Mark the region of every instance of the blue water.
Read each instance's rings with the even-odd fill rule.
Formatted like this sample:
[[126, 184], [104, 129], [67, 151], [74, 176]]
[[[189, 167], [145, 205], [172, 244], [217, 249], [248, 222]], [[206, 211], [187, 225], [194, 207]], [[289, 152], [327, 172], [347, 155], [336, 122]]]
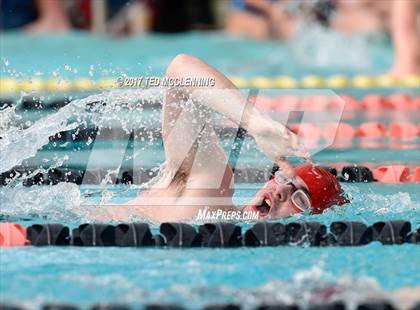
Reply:
[[[266, 302], [285, 301], [306, 305], [324, 290], [334, 289], [340, 291], [330, 298], [343, 299], [350, 303], [365, 298], [367, 287], [369, 294], [387, 298], [387, 291], [399, 288], [419, 286], [420, 247], [410, 244], [387, 246], [375, 242], [365, 246], [357, 247], [306, 248], [293, 246], [269, 248], [204, 249], [101, 248], [56, 247], [34, 247], [1, 249], [1, 269], [0, 296], [2, 300], [35, 308], [39, 305], [50, 302], [70, 303], [85, 307], [94, 303], [127, 303], [133, 306], [150, 303], [175, 303], [188, 306], [192, 309], [212, 303], [232, 302], [242, 304], [248, 307]], [[344, 184], [345, 191], [352, 194], [352, 204], [329, 210], [321, 215], [298, 215], [288, 219], [278, 220], [284, 223], [295, 221], [319, 221], [327, 225], [336, 220], [353, 220], [371, 224], [377, 221], [407, 219], [416, 227], [420, 225], [419, 208], [420, 198], [417, 184], [388, 185], [384, 184]], [[16, 211], [17, 221], [24, 225], [56, 221], [75, 227], [83, 221], [73, 210], [66, 209], [57, 204], [63, 197], [71, 196], [71, 192], [60, 189], [53, 195], [56, 202], [48, 203], [42, 208], [36, 200], [32, 206], [20, 191], [22, 205], [31, 206], [25, 210], [26, 217]], [[124, 185], [109, 187], [118, 194], [111, 202], [123, 202], [135, 196], [139, 192]], [[233, 199], [239, 203], [242, 198], [253, 194], [262, 184], [239, 184]], [[47, 191], [52, 192], [55, 186], [49, 187], [27, 188], [27, 192], [36, 190], [45, 193], [38, 195], [42, 198]], [[96, 193], [100, 187], [84, 185], [81, 189], [82, 193]], [[98, 202], [100, 194], [93, 194], [84, 203]], [[243, 232], [253, 224], [241, 224]], [[153, 233], [158, 233], [158, 226], [152, 226]]]
[[[91, 221], [90, 217], [83, 210], [83, 205], [99, 205], [104, 189], [114, 195], [108, 200], [108, 204], [120, 204], [135, 198], [142, 190], [126, 185], [83, 185], [79, 186], [72, 184], [61, 183], [57, 185], [25, 187], [21, 185], [11, 189], [0, 187], [0, 194], [2, 204], [1, 213], [5, 218], [27, 226], [33, 223], [62, 222], [74, 227], [78, 226], [82, 222]], [[352, 203], [326, 210], [323, 214], [315, 215], [308, 215], [298, 214], [290, 218], [276, 220], [285, 223], [296, 221], [319, 221], [327, 225], [336, 220], [360, 221], [369, 225], [378, 221], [395, 220], [410, 220], [414, 229], [420, 226], [420, 196], [418, 183], [383, 184], [379, 183], [342, 183], [343, 188], [350, 198]], [[242, 206], [251, 200], [255, 193], [262, 187], [263, 183], [236, 183], [233, 200], [236, 205]], [[243, 228], [249, 228], [251, 224], [242, 224]]]
[[[285, 45], [275, 41], [262, 42], [225, 36], [217, 32], [213, 33], [192, 32], [188, 34], [170, 35], [148, 35], [123, 38], [114, 38], [94, 36], [84, 33], [75, 33], [53, 36], [26, 36], [19, 33], [2, 33], [2, 56], [8, 60], [9, 68], [3, 68], [6, 75], [17, 75], [17, 77], [54, 77], [53, 74], [66, 78], [89, 77], [120, 76], [122, 74], [135, 75], [161, 76], [173, 57], [180, 53], [192, 54], [205, 60], [226, 74], [246, 77], [258, 75], [272, 76], [287, 75], [298, 77], [309, 74], [319, 74], [323, 75], [341, 73], [354, 74], [371, 73], [384, 73], [392, 63], [393, 52], [389, 40], [379, 36], [362, 38], [349, 36], [344, 38], [334, 34], [326, 34], [320, 29], [309, 29], [301, 40]], [[325, 54], [330, 54], [330, 64], [324, 59], [317, 64], [316, 58]], [[302, 42], [305, 42], [305, 53], [296, 53], [301, 47]], [[320, 40], [328, 41], [329, 43], [316, 48]]]
[[[314, 284], [320, 287], [340, 286], [336, 279], [348, 277], [363, 279], [370, 278], [375, 280], [373, 284], [369, 282], [371, 293], [375, 291], [375, 281], [379, 282], [385, 290], [408, 286], [420, 286], [420, 280], [412, 275], [418, 273], [420, 247], [413, 245], [392, 246], [370, 245], [359, 248], [291, 248], [293, 247], [222, 249], [186, 249], [100, 248], [35, 248], [2, 250], [2, 278], [11, 280], [0, 282], [1, 296], [10, 301], [24, 302], [32, 307], [47, 302], [55, 302], [76, 303], [85, 307], [99, 301], [106, 303], [128, 303], [134, 306], [143, 303], [174, 303], [183, 304], [194, 308], [211, 303], [234, 302], [249, 306], [263, 302], [271, 302], [281, 299], [282, 294], [291, 291], [290, 297], [294, 302], [303, 303], [298, 297], [304, 291], [296, 276], [307, 272], [305, 284], [307, 289]], [[354, 280], [349, 280], [355, 293], [364, 286]]]
[[[210, 303], [225, 302], [241, 303], [249, 307], [264, 302], [282, 301], [304, 305], [312, 298], [320, 298], [320, 291], [333, 288], [341, 292], [334, 295], [349, 302], [363, 298], [368, 292], [378, 296], [387, 296], [390, 289], [420, 286], [420, 247], [411, 245], [385, 246], [373, 243], [362, 247], [303, 248], [295, 247], [220, 249], [157, 249], [52, 247], [0, 249], [0, 300], [36, 308], [45, 302], [64, 302], [84, 306], [100, 302], [139, 304], [148, 303], [175, 302], [194, 309]], [[391, 63], [392, 52], [388, 40], [380, 38], [362, 40], [349, 38], [342, 45], [343, 39], [332, 35], [322, 51], [310, 50], [304, 55], [294, 53], [300, 43], [257, 42], [250, 40], [230, 38], [216, 33], [194, 33], [171, 36], [146, 36], [126, 38], [92, 37], [84, 33], [76, 33], [63, 36], [31, 37], [12, 33], [2, 34], [1, 51], [3, 59], [0, 68], [2, 76], [51, 78], [55, 76], [68, 78], [131, 75], [161, 75], [169, 62], [178, 53], [191, 53], [204, 59], [228, 75], [252, 76], [259, 75], [292, 75], [298, 77], [309, 74], [362, 73], [371, 74], [385, 72]], [[99, 202], [101, 186], [88, 184], [81, 187], [63, 183], [53, 186], [0, 188], [2, 216], [27, 226], [33, 223], [60, 222], [73, 227], [85, 221], [83, 210], [76, 210], [80, 205]], [[299, 215], [281, 222], [300, 221], [318, 221], [328, 224], [336, 220], [357, 220], [371, 225], [374, 221], [408, 219], [416, 229], [420, 223], [420, 189], [418, 183], [390, 184], [367, 183], [342, 185], [352, 198], [351, 204], [329, 210], [321, 215]], [[377, 149], [360, 148], [358, 142], [348, 149], [327, 149], [315, 155], [317, 163], [356, 162], [419, 164], [418, 140], [409, 142], [417, 148], [411, 150], [390, 149], [387, 141]], [[33, 157], [24, 162], [23, 166], [37, 166], [56, 157], [70, 155], [66, 165], [73, 168], [84, 167], [90, 148], [82, 143], [60, 146], [48, 143]], [[161, 140], [156, 140], [145, 149], [142, 159], [145, 166], [153, 167], [163, 162]], [[256, 151], [241, 157], [238, 166], [269, 169], [271, 162]], [[106, 189], [116, 194], [112, 202], [124, 202], [137, 195], [139, 190], [122, 185], [109, 185]], [[98, 142], [98, 146], [106, 152], [97, 167], [107, 166], [112, 158], [110, 149], [118, 151], [122, 142], [118, 140]], [[238, 203], [244, 203], [262, 184], [238, 184], [234, 199]], [[44, 111], [19, 110], [22, 125], [29, 120], [33, 122], [45, 116]], [[332, 66], [323, 67], [315, 61], [321, 52], [331, 55]], [[347, 120], [355, 125], [367, 119], [368, 115], [356, 115]], [[310, 38], [326, 38], [324, 33], [310, 34], [304, 43], [310, 44]], [[418, 115], [402, 115], [402, 118], [418, 123]], [[359, 98], [371, 92], [358, 90], [351, 93]], [[355, 62], [349, 55], [364, 55], [363, 61]], [[382, 115], [378, 120], [389, 122], [393, 116]], [[255, 148], [253, 141], [246, 141], [247, 148]], [[250, 225], [241, 223], [244, 231]]]

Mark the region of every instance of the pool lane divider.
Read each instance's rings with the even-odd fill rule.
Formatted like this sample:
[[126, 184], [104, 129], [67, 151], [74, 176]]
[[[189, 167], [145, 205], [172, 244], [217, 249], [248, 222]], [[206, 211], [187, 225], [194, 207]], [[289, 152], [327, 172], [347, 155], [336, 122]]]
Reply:
[[[298, 310], [302, 309], [309, 310], [344, 310], [348, 309], [359, 310], [395, 310], [399, 309], [393, 302], [385, 299], [370, 299], [358, 301], [357, 305], [345, 306], [349, 302], [338, 300], [331, 301], [325, 300], [316, 303], [312, 302], [305, 307], [300, 307], [296, 304], [272, 303], [259, 305], [251, 310]], [[200, 308], [185, 307], [175, 304], [163, 304], [147, 304], [143, 307], [139, 308], [133, 308], [127, 305], [121, 304], [100, 304], [94, 305], [89, 308], [84, 307], [79, 309], [100, 310], [129, 310], [133, 309], [152, 310], [185, 310], [190, 309], [213, 310], [232, 310], [251, 309], [249, 308], [235, 303], [221, 304], [209, 304]], [[78, 307], [68, 304], [45, 304], [39, 309], [46, 310], [79, 310]], [[0, 310], [25, 310], [25, 308], [16, 305], [0, 304]], [[418, 303], [408, 310], [418, 310], [420, 307], [420, 303]], [[402, 309], [407, 309], [406, 307]]]
[[161, 223], [159, 234], [153, 235], [149, 225], [145, 223], [123, 223], [115, 225], [95, 223], [82, 224], [71, 231], [69, 227], [59, 224], [35, 224], [25, 228], [18, 224], [10, 223], [0, 223], [0, 247], [33, 245], [37, 246], [91, 246], [104, 247], [108, 246], [131, 247], [233, 247], [288, 246], [361, 246], [376, 241], [384, 245], [390, 245], [407, 243], [420, 244], [420, 227], [413, 231], [409, 221], [381, 221], [369, 226], [362, 222], [344, 221], [338, 221], [331, 223], [328, 230], [326, 225], [318, 222], [294, 222], [286, 224], [275, 222], [263, 222], [256, 223], [242, 234], [242, 227], [231, 223], [205, 223], [197, 227], [186, 223]]
[[[413, 122], [405, 121], [394, 121], [389, 123], [372, 121], [364, 122], [358, 125], [354, 125], [343, 121], [339, 123], [326, 123], [322, 125], [313, 123], [295, 123], [291, 122], [287, 124], [289, 128], [307, 142], [311, 141], [307, 147], [317, 146], [322, 140], [333, 141], [332, 147], [336, 148], [351, 147], [356, 146], [360, 148], [371, 148], [375, 147], [375, 143], [380, 147], [384, 147], [397, 148], [399, 144], [405, 143], [414, 146], [420, 136], [420, 125]], [[94, 128], [80, 128], [76, 130], [65, 131], [50, 138], [50, 142], [65, 143], [65, 142], [78, 143], [82, 143], [89, 140], [95, 140], [97, 136], [102, 141], [108, 141], [112, 139], [127, 139], [127, 133], [120, 126], [113, 129], [105, 131], [100, 131]], [[220, 127], [215, 129], [221, 139], [230, 138], [238, 134], [238, 128], [230, 127]], [[155, 130], [144, 128], [135, 129], [136, 135], [141, 136], [146, 136], [157, 139], [162, 139], [162, 133]], [[241, 134], [245, 137], [251, 137], [245, 133]]]
[[364, 122], [357, 126], [354, 126], [345, 122], [341, 122], [338, 124], [327, 124], [323, 127], [316, 126], [315, 124], [305, 123], [297, 125], [292, 125], [292, 130], [298, 133], [302, 133], [303, 136], [309, 136], [311, 131], [315, 133], [312, 134], [317, 141], [322, 136], [325, 138], [335, 137], [337, 141], [358, 138], [364, 138], [377, 139], [386, 137], [397, 140], [413, 140], [420, 136], [420, 126], [417, 124], [409, 122], [392, 122], [387, 125], [382, 122]]
[[372, 93], [368, 94], [360, 100], [357, 100], [351, 96], [342, 94], [334, 96], [310, 95], [301, 97], [292, 95], [288, 95], [271, 96], [263, 93], [251, 99], [251, 102], [260, 110], [276, 112], [284, 112], [296, 110], [301, 110], [313, 112], [335, 110], [342, 107], [344, 102], [344, 112], [363, 111], [373, 114], [379, 111], [413, 111], [420, 108], [420, 96], [412, 97], [406, 94], [398, 93], [387, 96]]
[[[367, 183], [374, 182], [394, 184], [397, 183], [420, 183], [420, 166], [413, 166], [400, 164], [372, 166], [343, 164], [338, 163], [328, 166], [323, 167], [337, 177], [340, 182], [353, 183]], [[45, 173], [40, 172], [31, 177], [24, 179], [22, 183], [25, 186], [55, 185], [62, 182], [73, 183], [80, 185], [84, 182], [86, 184], [91, 184], [90, 173], [94, 176], [96, 181], [101, 174], [101, 170], [87, 171], [82, 169], [54, 168]], [[278, 168], [275, 164], [271, 171], [259, 169], [241, 169], [239, 168], [234, 170], [236, 181], [240, 183], [255, 183], [266, 182]], [[36, 168], [31, 169], [17, 169], [8, 171], [0, 174], [0, 186], [5, 186], [16, 176], [23, 176], [31, 174]], [[120, 172], [120, 176], [115, 180], [116, 184], [134, 184], [133, 170], [123, 170]], [[141, 175], [148, 178], [148, 179], [142, 178], [143, 183], [154, 176], [153, 170], [146, 169]]]
[[[262, 91], [257, 95], [250, 95], [249, 102], [253, 104], [259, 109], [264, 111], [279, 112], [284, 112], [300, 110], [315, 112], [335, 110], [340, 108], [344, 102], [344, 112], [351, 112], [362, 111], [374, 116], [382, 111], [391, 111], [406, 112], [418, 110], [420, 107], [420, 96], [412, 96], [402, 93], [396, 93], [392, 95], [385, 96], [380, 94], [370, 93], [360, 100], [356, 100], [353, 96], [342, 94], [335, 96], [311, 95], [304, 96], [286, 95], [278, 95], [278, 96], [266, 94]], [[55, 96], [48, 100], [37, 98], [34, 94], [32, 98], [23, 98], [21, 105], [22, 108], [30, 110], [40, 110], [57, 109], [66, 105], [71, 101], [67, 98], [62, 98]], [[144, 103], [144, 109], [156, 109], [161, 107], [161, 102], [151, 100]], [[4, 97], [0, 102], [0, 108], [3, 108], [14, 105], [14, 101]], [[255, 89], [250, 90], [255, 91]]]
[[308, 149], [315, 148], [320, 144], [322, 140], [333, 141], [331, 148], [343, 148], [356, 147], [364, 149], [379, 148], [387, 147], [393, 149], [405, 149], [416, 148], [417, 139], [420, 137], [420, 125], [415, 123], [403, 121], [397, 122], [392, 122], [387, 125], [382, 122], [377, 122], [372, 121], [368, 122], [364, 122], [359, 125], [355, 126], [345, 122], [335, 123], [328, 123], [322, 126], [311, 123], [292, 124], [288, 127], [305, 142]]
[[[420, 135], [420, 125], [409, 121], [395, 121], [388, 124], [381, 122], [370, 121], [364, 122], [358, 125], [353, 125], [346, 122], [334, 123], [327, 123], [321, 126], [313, 123], [303, 123], [297, 124], [292, 122], [287, 126], [294, 132], [307, 141], [310, 140], [312, 144], [317, 145], [322, 139], [333, 140], [335, 145], [340, 146], [345, 142], [354, 143], [356, 138], [360, 142], [358, 147], [365, 148], [372, 148], [366, 142], [387, 138], [391, 139], [391, 141], [405, 141], [403, 142], [415, 141]], [[232, 136], [233, 132], [238, 128], [221, 128], [216, 131], [222, 136]]]
[[[420, 167], [415, 167], [412, 169], [405, 165], [384, 165], [382, 166], [378, 166], [371, 169], [367, 167], [361, 166], [346, 166], [342, 168], [341, 172], [341, 176], [338, 177], [341, 182], [370, 182], [389, 183], [393, 184], [395, 183], [420, 182]], [[334, 174], [334, 168], [326, 167], [330, 172]]]
[[19, 224], [11, 223], [0, 223], [0, 246], [18, 246], [29, 245], [30, 243], [28, 239], [27, 232], [26, 228], [25, 228]]
[[[358, 89], [381, 88], [396, 88], [400, 87], [409, 88], [415, 88], [420, 87], [420, 75], [409, 75], [399, 78], [386, 75], [376, 76], [362, 75], [354, 76], [336, 75], [325, 77], [314, 75], [308, 75], [301, 78], [296, 78], [289, 76], [268, 77], [262, 76], [248, 77], [238, 77], [232, 76], [228, 78], [239, 88], [260, 88], [258, 89], [283, 88], [287, 89], [294, 88], [321, 88], [340, 89], [351, 88]], [[71, 80], [65, 79], [43, 79], [34, 77], [29, 79], [0, 78], [0, 96], [12, 93], [17, 93], [21, 91], [28, 92], [51, 92], [51, 93], [76, 91], [80, 92], [87, 91], [107, 90], [118, 88], [130, 88], [129, 84], [124, 85], [115, 78], [105, 78], [95, 79], [83, 77]], [[137, 85], [137, 82], [134, 87], [143, 87], [146, 85]]]

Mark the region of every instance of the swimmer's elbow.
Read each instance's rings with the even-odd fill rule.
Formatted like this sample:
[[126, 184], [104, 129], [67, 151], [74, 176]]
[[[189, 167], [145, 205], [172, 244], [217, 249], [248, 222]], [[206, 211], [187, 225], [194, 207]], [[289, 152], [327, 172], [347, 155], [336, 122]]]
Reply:
[[187, 54], [178, 54], [173, 60], [171, 63], [172, 65], [172, 63], [177, 66], [183, 66], [190, 65], [197, 62], [200, 62], [200, 59], [194, 56]]
[[175, 56], [169, 65], [166, 71], [165, 76], [178, 76], [180, 72], [191, 66], [191, 65], [200, 61], [199, 59], [191, 55], [185, 54], [177, 54], [179, 55]]

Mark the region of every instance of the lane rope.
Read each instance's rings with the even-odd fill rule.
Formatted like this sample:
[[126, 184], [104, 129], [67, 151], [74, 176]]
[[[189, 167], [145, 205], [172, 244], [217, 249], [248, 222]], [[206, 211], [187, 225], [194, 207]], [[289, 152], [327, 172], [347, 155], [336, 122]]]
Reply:
[[[258, 88], [262, 89], [277, 88], [282, 88], [286, 89], [295, 88], [318, 88], [341, 89], [351, 88], [358, 89], [381, 88], [396, 88], [400, 87], [411, 88], [416, 88], [420, 87], [420, 75], [408, 75], [400, 78], [384, 75], [380, 76], [360, 75], [355, 76], [335, 75], [326, 77], [315, 75], [308, 75], [301, 78], [296, 78], [289, 76], [268, 77], [264, 76], [246, 77], [240, 77], [232, 76], [228, 78], [239, 88]], [[64, 79], [49, 79], [33, 78], [22, 80], [9, 77], [0, 79], [0, 96], [8, 95], [22, 91], [27, 92], [48, 92], [52, 93], [93, 91], [120, 88], [127, 88], [117, 78], [105, 78], [95, 79], [84, 77], [77, 78], [72, 80]]]
[[392, 221], [382, 221], [369, 225], [362, 222], [348, 221], [337, 221], [330, 224], [328, 229], [326, 225], [318, 222], [294, 222], [286, 224], [278, 222], [257, 222], [243, 233], [241, 226], [225, 222], [215, 222], [202, 224], [197, 227], [186, 223], [167, 222], [160, 224], [160, 233], [155, 236], [147, 223], [122, 223], [115, 225], [100, 223], [86, 223], [72, 229], [62, 224], [34, 224], [26, 228], [19, 224], [13, 223], [0, 223], [0, 246], [49, 246], [53, 245], [64, 246], [100, 246], [139, 247], [153, 246], [176, 247], [232, 247], [291, 246], [357, 246], [366, 245], [372, 242], [379, 242], [384, 245], [401, 244], [405, 243], [420, 244], [420, 228], [413, 230], [410, 221], [394, 220]]
[[[392, 301], [384, 299], [378, 299], [362, 301], [359, 301], [357, 305], [345, 305], [349, 302], [338, 300], [328, 302], [324, 297], [322, 302], [312, 303], [309, 306], [301, 307], [295, 304], [284, 304], [279, 302], [267, 304], [262, 304], [252, 309], [255, 310], [298, 310], [302, 309], [309, 310], [344, 310], [348, 309], [365, 310], [376, 310], [380, 309], [389, 310], [395, 310], [399, 309]], [[139, 308], [133, 308], [127, 305], [121, 304], [104, 304], [103, 303], [94, 305], [89, 308], [79, 308], [73, 305], [65, 304], [45, 304], [39, 309], [46, 310], [77, 310], [81, 309], [98, 310], [129, 310], [133, 309], [154, 310], [180, 310], [193, 309], [189, 307], [185, 307], [175, 304], [147, 304], [143, 307]], [[210, 304], [198, 309], [205, 310], [233, 310], [250, 309], [244, 304], [243, 308], [238, 304], [229, 303], [231, 304]], [[0, 304], [0, 309], [5, 310], [25, 310], [25, 307], [21, 307], [17, 305], [7, 304]], [[420, 307], [420, 303], [410, 309], [415, 310]], [[331, 287], [326, 288], [328, 295], [331, 293]], [[318, 293], [322, 295], [325, 291], [321, 290]]]
[[[415, 97], [400, 93], [396, 93], [392, 95], [387, 96], [371, 93], [362, 98], [361, 100], [357, 100], [353, 97], [348, 95], [342, 94], [335, 96], [324, 96], [318, 95], [297, 97], [299, 96], [285, 95], [273, 96], [259, 95], [256, 97], [249, 97], [249, 102], [255, 105], [258, 109], [269, 112], [281, 112], [300, 111], [321, 112], [339, 109], [343, 104], [344, 111], [351, 116], [351, 112], [363, 111], [370, 117], [378, 116], [383, 112], [396, 112], [394, 111], [409, 113], [420, 109], [420, 96]], [[60, 108], [68, 104], [71, 100], [60, 98], [55, 98], [48, 100], [42, 100], [39, 98], [33, 97], [32, 99], [28, 98], [24, 98], [21, 104], [23, 109], [34, 110], [47, 110]], [[155, 109], [161, 107], [161, 103], [149, 101], [143, 106], [145, 110]], [[0, 103], [0, 108], [4, 109], [15, 104], [12, 100], [3, 99]]]
[[[371, 182], [388, 183], [395, 183], [420, 182], [420, 167], [415, 164], [410, 165], [402, 164], [388, 164], [380, 165], [373, 163], [363, 163], [363, 165], [357, 165], [349, 163], [334, 163], [324, 167], [339, 179], [340, 182], [357, 183], [367, 183]], [[17, 177], [23, 178], [23, 186], [53, 185], [63, 182], [74, 183], [79, 185], [84, 184], [99, 184], [108, 172], [107, 168], [90, 170], [67, 168], [54, 168], [44, 172], [34, 173], [36, 168], [24, 168], [20, 169], [14, 169], [0, 174], [0, 186], [6, 186]], [[267, 169], [257, 168], [235, 168], [234, 173], [236, 183], [266, 183], [271, 177], [277, 168], [275, 164], [271, 171]], [[143, 169], [136, 172], [132, 169], [122, 168], [117, 176], [114, 180], [115, 184], [140, 184], [147, 181], [156, 176], [156, 170], [152, 168]]]

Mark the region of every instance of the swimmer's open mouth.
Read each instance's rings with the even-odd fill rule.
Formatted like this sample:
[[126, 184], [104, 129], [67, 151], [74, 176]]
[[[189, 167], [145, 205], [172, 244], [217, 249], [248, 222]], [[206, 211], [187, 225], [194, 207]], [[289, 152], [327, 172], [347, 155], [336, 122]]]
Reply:
[[261, 197], [260, 201], [257, 204], [253, 205], [253, 209], [258, 212], [260, 216], [267, 216], [270, 212], [272, 205], [272, 201], [271, 203], [270, 197]]

